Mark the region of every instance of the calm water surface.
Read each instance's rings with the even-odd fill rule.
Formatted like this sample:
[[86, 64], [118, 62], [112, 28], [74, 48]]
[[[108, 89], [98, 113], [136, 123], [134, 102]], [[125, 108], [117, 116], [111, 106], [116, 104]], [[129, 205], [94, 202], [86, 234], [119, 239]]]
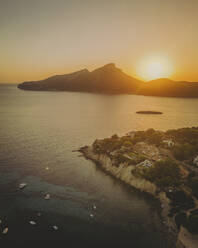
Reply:
[[[101, 171], [91, 162], [86, 160], [77, 153], [71, 151], [87, 144], [91, 144], [96, 138], [102, 138], [116, 134], [122, 135], [131, 130], [144, 130], [150, 128], [165, 130], [175, 128], [197, 126], [198, 120], [198, 99], [167, 98], [124, 95], [113, 96], [82, 93], [58, 92], [35, 92], [18, 90], [15, 86], [0, 85], [0, 219], [2, 220], [1, 231], [3, 227], [8, 226], [9, 230], [8, 235], [0, 235], [0, 243], [7, 245], [14, 244], [26, 246], [32, 244], [39, 246], [52, 244], [56, 247], [101, 247], [165, 248], [174, 247], [167, 238], [156, 210], [154, 202], [133, 190], [126, 187]], [[139, 110], [149, 110], [162, 111], [164, 115], [138, 115], [134, 113]], [[27, 187], [22, 190], [18, 190], [18, 185], [22, 182], [27, 182]], [[43, 199], [47, 192], [52, 196], [50, 200]], [[38, 225], [32, 226], [28, 223], [33, 219]], [[58, 231], [53, 230], [53, 224], [59, 227]], [[93, 204], [97, 206], [93, 210]], [[94, 214], [92, 219], [89, 215]]]

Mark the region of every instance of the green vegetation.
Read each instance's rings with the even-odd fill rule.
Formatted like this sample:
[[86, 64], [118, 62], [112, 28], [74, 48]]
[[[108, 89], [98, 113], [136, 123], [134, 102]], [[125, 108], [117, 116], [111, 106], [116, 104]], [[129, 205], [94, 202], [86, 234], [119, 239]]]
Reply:
[[161, 132], [156, 131], [153, 129], [149, 129], [145, 131], [137, 131], [135, 134], [133, 141], [134, 143], [141, 142], [147, 142], [151, 144], [153, 144], [159, 146], [161, 143], [162, 145], [163, 136]]
[[186, 226], [187, 224], [187, 214], [184, 212], [180, 212], [182, 213], [179, 213], [175, 215], [175, 221], [178, 228], [180, 228], [181, 225]]
[[[198, 200], [198, 168], [195, 164], [194, 160], [198, 155], [198, 127], [194, 128], [183, 128], [176, 130], [170, 130], [165, 132], [157, 131], [153, 129], [149, 129], [145, 131], [141, 131], [131, 132], [131, 136], [127, 136], [119, 137], [115, 134], [110, 138], [95, 141], [93, 145], [94, 152], [107, 154], [112, 161], [113, 166], [119, 166], [120, 163], [125, 163], [125, 166], [134, 165], [130, 172], [136, 177], [143, 178], [153, 183], [157, 186], [157, 193], [161, 191], [165, 192], [170, 201], [170, 210], [168, 216], [174, 218], [178, 228], [182, 225], [187, 228], [189, 232], [198, 234], [198, 209], [190, 212], [189, 211], [195, 208], [195, 196]], [[145, 163], [141, 165], [137, 165], [147, 159], [149, 164]], [[144, 142], [144, 144], [136, 144], [140, 142]]]
[[145, 160], [146, 159], [143, 155], [139, 154], [136, 154], [132, 152], [128, 152], [130, 153], [124, 153], [126, 154], [119, 153], [115, 156], [116, 164], [124, 163], [125, 162], [129, 164], [130, 165], [135, 165]]
[[190, 232], [194, 234], [198, 234], [198, 209], [197, 209], [193, 211], [192, 210], [186, 221], [186, 227]]
[[182, 161], [182, 160], [186, 160], [190, 159], [194, 156], [195, 156], [197, 152], [196, 147], [188, 143], [183, 143], [185, 144], [180, 144], [173, 147], [172, 150], [173, 154], [175, 158]]
[[162, 144], [162, 135], [159, 133], [153, 133], [152, 135], [148, 136], [147, 140], [148, 140], [149, 143], [153, 144], [158, 146]]
[[172, 205], [171, 213], [175, 213], [182, 210], [186, 210], [194, 207], [195, 206], [193, 198], [188, 194], [181, 190], [175, 190], [177, 191], [170, 192], [166, 192], [167, 197], [171, 200], [171, 207]]
[[198, 176], [195, 175], [195, 173], [191, 173], [188, 178], [187, 184], [191, 189], [193, 194], [197, 199], [198, 197]]
[[110, 138], [106, 138], [102, 140], [96, 140], [93, 144], [93, 148], [96, 153], [107, 153], [107, 154], [112, 152], [116, 150], [118, 150], [122, 148], [125, 148], [125, 150], [132, 150], [133, 148], [133, 143], [132, 138], [128, 136], [124, 136], [120, 138], [116, 135], [114, 135]]
[[114, 138], [116, 139], [104, 138], [106, 139], [100, 140], [100, 143], [97, 139], [93, 144], [93, 148], [95, 152], [100, 153], [108, 153], [120, 148], [120, 144], [118, 139]]
[[120, 138], [115, 134], [110, 138], [106, 138], [100, 141], [96, 140], [93, 145], [95, 152], [102, 153], [109, 153], [113, 151], [118, 150], [122, 148], [127, 148], [132, 151], [134, 145], [139, 142], [143, 142], [154, 145], [158, 147], [164, 147], [163, 140], [170, 140], [174, 141], [175, 145], [170, 150], [176, 159], [181, 161], [186, 160], [192, 160], [198, 152], [198, 128], [184, 128], [176, 130], [169, 130], [165, 132], [156, 131], [152, 128], [145, 131], [139, 131], [135, 132], [133, 139], [129, 136], [124, 136]]
[[[180, 228], [181, 225], [188, 229], [188, 231], [192, 233], [193, 234], [198, 234], [198, 209], [197, 209], [190, 212], [190, 215], [187, 215], [185, 212], [181, 211], [183, 212], [176, 213], [175, 217], [175, 221], [178, 228]], [[189, 208], [191, 207], [189, 203]], [[178, 212], [178, 210], [176, 211]], [[181, 202], [180, 203], [181, 205]]]
[[155, 166], [149, 167], [151, 168], [146, 168], [143, 172], [142, 176], [146, 179], [150, 181], [155, 183], [158, 187], [162, 188], [172, 186], [178, 186], [181, 182], [181, 178], [179, 166], [173, 161], [169, 159], [166, 160], [156, 161], [154, 165]]
[[174, 138], [175, 141], [181, 144], [189, 143], [190, 144], [196, 146], [198, 145], [198, 127], [194, 127], [192, 128], [183, 128], [175, 130], [169, 130], [166, 132], [164, 133], [167, 135]]

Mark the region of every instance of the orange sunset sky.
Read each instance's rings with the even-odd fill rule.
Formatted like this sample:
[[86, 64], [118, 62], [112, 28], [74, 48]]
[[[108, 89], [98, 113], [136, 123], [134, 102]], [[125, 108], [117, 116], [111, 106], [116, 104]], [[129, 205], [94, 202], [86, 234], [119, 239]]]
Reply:
[[174, 80], [198, 81], [198, 0], [74, 0], [7, 0], [0, 3], [0, 82], [19, 82], [31, 80], [38, 80], [56, 74], [64, 74], [85, 68], [91, 70], [113, 61], [121, 69], [128, 74], [144, 80], [148, 80], [159, 77], [169, 77]]

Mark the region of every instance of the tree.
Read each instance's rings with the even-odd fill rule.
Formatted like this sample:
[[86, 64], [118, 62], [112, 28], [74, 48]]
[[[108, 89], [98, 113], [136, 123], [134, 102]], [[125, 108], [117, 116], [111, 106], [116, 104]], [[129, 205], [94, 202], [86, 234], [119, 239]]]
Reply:
[[179, 166], [172, 160], [168, 159], [166, 160], [162, 160], [155, 162], [154, 166], [146, 169], [145, 171], [144, 169], [144, 174], [143, 176], [147, 179], [155, 183], [156, 183], [157, 186], [161, 188], [171, 186], [175, 186], [180, 184], [181, 174], [180, 176], [180, 171]]

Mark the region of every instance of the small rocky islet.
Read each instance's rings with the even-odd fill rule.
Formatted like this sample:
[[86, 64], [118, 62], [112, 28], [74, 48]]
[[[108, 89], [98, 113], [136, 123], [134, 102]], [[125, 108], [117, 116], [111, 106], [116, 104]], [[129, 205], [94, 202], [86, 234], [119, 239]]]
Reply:
[[90, 146], [83, 146], [79, 151], [88, 159], [92, 160], [102, 169], [112, 176], [141, 191], [148, 193], [160, 201], [161, 207], [161, 215], [170, 232], [176, 236], [176, 247], [181, 248], [193, 248], [198, 247], [198, 127], [184, 128], [175, 130], [161, 131], [157, 131], [153, 129], [149, 129], [145, 131], [133, 131], [121, 137], [114, 135], [112, 137], [99, 140], [98, 139]]
[[138, 111], [135, 113], [140, 114], [149, 114], [147, 115], [152, 114], [158, 115], [163, 114], [162, 112], [158, 111]]

